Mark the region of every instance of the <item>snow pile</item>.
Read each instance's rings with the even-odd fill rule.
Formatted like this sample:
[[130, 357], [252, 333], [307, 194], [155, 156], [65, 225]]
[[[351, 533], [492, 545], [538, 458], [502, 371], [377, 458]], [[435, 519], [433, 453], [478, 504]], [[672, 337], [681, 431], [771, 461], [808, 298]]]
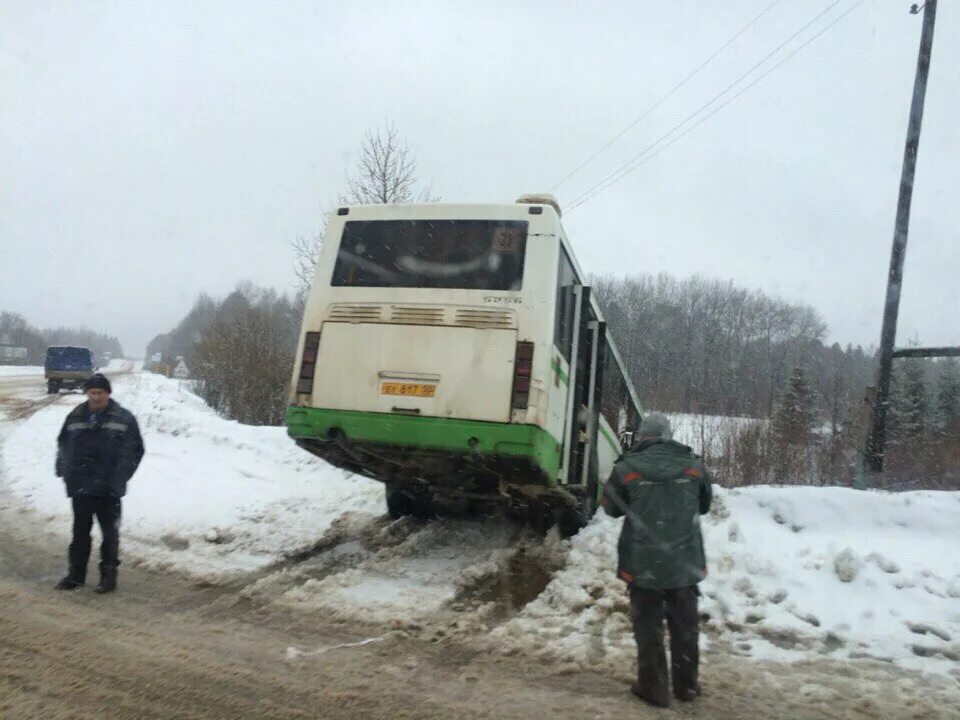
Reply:
[[[761, 658], [788, 660], [814, 654], [840, 658], [872, 658], [924, 670], [955, 670], [960, 657], [960, 559], [956, 551], [956, 528], [960, 526], [960, 493], [921, 492], [894, 494], [834, 488], [756, 488], [717, 491], [716, 507], [703, 524], [711, 573], [701, 586], [707, 636], [729, 644], [735, 653]], [[542, 594], [516, 617], [493, 632], [493, 640], [507, 648], [582, 667], [621, 666], [634, 656], [624, 585], [613, 574], [620, 522], [599, 516], [571, 542], [567, 563]]]
[[[123, 553], [127, 560], [184, 572], [217, 583], [242, 572], [260, 568], [312, 545], [346, 508], [373, 517], [383, 513], [382, 485], [359, 477], [352, 478], [297, 448], [280, 427], [248, 427], [219, 417], [197, 397], [168, 379], [146, 373], [113, 377], [114, 398], [134, 413], [139, 421], [147, 452], [124, 501]], [[55, 438], [70, 407], [82, 401], [80, 397], [67, 396], [13, 427], [4, 442], [2, 461], [11, 493], [38, 512], [65, 537], [71, 516], [62, 481], [54, 476]]]
[[734, 436], [744, 428], [764, 421], [753, 418], [720, 416], [697, 414], [665, 413], [671, 424], [674, 439], [693, 448], [696, 453], [715, 456], [724, 453], [724, 441]]
[[119, 358], [112, 358], [104, 365], [97, 368], [97, 372], [110, 373], [121, 373], [130, 372], [134, 367], [135, 361]]
[[7, 377], [21, 377], [37, 375], [42, 375], [45, 369], [41, 366], [0, 365], [0, 378]]
[[[24, 377], [40, 375], [44, 375], [44, 366], [36, 366], [0, 365], [0, 378], [9, 377]], [[129, 372], [133, 367], [134, 361], [117, 358], [110, 360], [105, 366], [98, 368], [98, 371], [108, 373]]]

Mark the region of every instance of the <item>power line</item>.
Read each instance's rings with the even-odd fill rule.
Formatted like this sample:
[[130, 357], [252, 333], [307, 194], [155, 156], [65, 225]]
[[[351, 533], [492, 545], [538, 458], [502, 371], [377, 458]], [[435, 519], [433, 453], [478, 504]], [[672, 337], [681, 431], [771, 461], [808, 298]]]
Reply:
[[718, 49], [651, 106], [593, 154], [552, 187], [549, 192], [553, 192], [560, 186], [589, 164], [654, 111], [697, 74], [770, 11], [775, 6], [782, 0], [774, 0], [769, 5], [744, 26]]
[[[616, 173], [617, 177], [610, 176], [592, 190], [582, 195], [567, 209], [568, 213], [594, 197], [655, 157], [745, 93], [797, 54], [863, 4], [867, 0], [859, 0], [854, 4], [804, 42], [773, 66], [688, 128], [650, 155], [637, 162], [648, 150], [658, 144], [662, 138], [642, 152]], [[672, 129], [668, 135], [680, 126], [679, 125]]]
[[830, 4], [761, 59], [718, 93], [683, 120], [675, 125], [663, 135], [622, 166], [580, 195], [575, 198], [571, 205], [571, 209], [587, 197], [592, 197], [595, 191], [599, 188], [603, 189], [610, 180], [624, 172], [638, 159], [661, 143], [679, 129], [692, 120], [747, 77], [841, 2], [841, 0], [834, 0]]
[[833, 0], [830, 4], [799, 29], [782, 42], [760, 60], [686, 118], [675, 125], [666, 133], [625, 164], [583, 193], [575, 198], [572, 205], [576, 205], [585, 197], [630, 166], [634, 161], [659, 144], [710, 106], [753, 72], [840, 3], [842, 0]]

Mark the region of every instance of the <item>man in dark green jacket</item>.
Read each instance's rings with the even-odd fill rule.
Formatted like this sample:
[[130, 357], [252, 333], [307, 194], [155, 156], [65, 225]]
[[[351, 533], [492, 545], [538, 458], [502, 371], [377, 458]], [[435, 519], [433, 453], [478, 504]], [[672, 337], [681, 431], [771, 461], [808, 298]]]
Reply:
[[631, 613], [638, 650], [638, 679], [631, 689], [637, 696], [654, 705], [667, 707], [671, 700], [663, 641], [663, 623], [666, 618], [670, 633], [672, 683], [674, 696], [683, 701], [693, 700], [701, 693], [698, 678], [698, 583], [707, 575], [706, 562], [699, 517], [709, 511], [712, 495], [709, 474], [689, 447], [673, 441], [669, 421], [663, 415], [651, 414], [642, 420], [635, 446], [620, 457], [604, 489], [602, 504], [608, 515], [625, 518], [618, 545], [618, 576], [630, 586]]

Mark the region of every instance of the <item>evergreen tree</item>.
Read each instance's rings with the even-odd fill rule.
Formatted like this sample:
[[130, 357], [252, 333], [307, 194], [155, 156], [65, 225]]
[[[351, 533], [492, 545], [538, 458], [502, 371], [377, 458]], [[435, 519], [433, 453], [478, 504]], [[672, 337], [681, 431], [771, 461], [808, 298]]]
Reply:
[[895, 420], [896, 432], [901, 443], [913, 443], [922, 441], [928, 431], [930, 419], [928, 415], [930, 408], [927, 395], [926, 374], [926, 364], [920, 359], [911, 358], [904, 361], [898, 374], [897, 391], [890, 399]]
[[930, 401], [927, 379], [929, 362], [918, 358], [908, 358], [897, 363], [894, 370], [889, 400], [886, 475], [892, 487], [913, 487], [923, 478], [928, 478], [936, 463], [938, 435], [933, 405]]
[[942, 363], [937, 394], [937, 419], [940, 429], [947, 433], [960, 430], [960, 362], [950, 357]]
[[812, 388], [801, 366], [796, 366], [775, 406], [771, 424], [773, 447], [773, 472], [775, 482], [785, 484], [810, 484], [815, 481], [813, 428], [816, 417]]
[[802, 368], [797, 366], [793, 371], [775, 409], [772, 421], [774, 435], [778, 443], [797, 446], [804, 446], [810, 443], [810, 437], [816, 417], [813, 394], [806, 376]]

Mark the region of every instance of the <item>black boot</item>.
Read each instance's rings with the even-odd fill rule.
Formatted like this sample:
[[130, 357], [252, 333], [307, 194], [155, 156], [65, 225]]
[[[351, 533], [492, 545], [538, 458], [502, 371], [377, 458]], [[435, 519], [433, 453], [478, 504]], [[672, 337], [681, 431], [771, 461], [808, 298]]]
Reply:
[[674, 688], [674, 696], [679, 700], [683, 702], [690, 702], [694, 700], [702, 694], [701, 686], [698, 684], [691, 686], [678, 686]]
[[61, 590], [72, 590], [84, 585], [85, 581], [84, 573], [75, 568], [71, 568], [66, 576], [57, 583], [54, 589]]
[[106, 566], [101, 568], [101, 578], [99, 583], [96, 587], [94, 591], [99, 594], [114, 592], [117, 588], [117, 567]]
[[665, 685], [658, 685], [652, 686], [637, 679], [631, 686], [631, 692], [637, 697], [643, 700], [654, 707], [667, 708], [670, 706], [670, 697]]

